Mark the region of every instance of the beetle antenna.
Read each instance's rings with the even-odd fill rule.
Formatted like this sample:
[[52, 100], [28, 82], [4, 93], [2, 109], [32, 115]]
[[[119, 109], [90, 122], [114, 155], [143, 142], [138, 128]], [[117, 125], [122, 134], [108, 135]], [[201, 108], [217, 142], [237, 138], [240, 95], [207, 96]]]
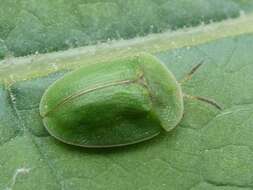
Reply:
[[186, 94], [182, 95], [186, 98], [188, 98], [194, 100], [198, 100], [209, 104], [215, 107], [220, 110], [222, 110], [222, 107], [215, 101], [214, 100], [199, 96], [194, 96]]
[[191, 69], [192, 70], [188, 73], [186, 75], [180, 82], [181, 86], [182, 85], [186, 82], [190, 80], [191, 80], [192, 77], [195, 72], [199, 69], [202, 64], [203, 66], [204, 60], [201, 60], [200, 63], [199, 63]]

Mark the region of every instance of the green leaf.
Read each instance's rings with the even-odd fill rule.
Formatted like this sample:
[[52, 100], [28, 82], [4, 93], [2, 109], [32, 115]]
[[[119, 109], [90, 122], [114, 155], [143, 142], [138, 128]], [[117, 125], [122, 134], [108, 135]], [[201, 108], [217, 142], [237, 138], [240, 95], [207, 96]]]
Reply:
[[49, 0], [44, 1], [24, 0], [2, 0], [0, 8], [0, 59], [11, 55], [18, 56], [33, 54], [37, 52], [41, 53], [72, 48], [106, 41], [112, 39], [127, 39], [152, 33], [156, 33], [168, 30], [173, 30], [187, 26], [195, 26], [204, 23], [209, 23], [213, 21], [219, 21], [240, 16], [240, 12], [251, 12], [253, 7], [253, 2], [248, 0], [197, 0], [193, 1], [177, 0], [108, 0], [104, 1], [100, 0], [84, 0], [86, 1], [74, 0], [70, 1], [58, 0], [53, 1]]
[[[252, 59], [253, 37], [252, 14], [247, 17], [221, 23], [189, 29], [180, 32], [168, 33], [127, 41], [75, 50], [69, 50], [65, 52], [5, 60], [0, 65], [0, 133], [0, 189], [12, 189], [19, 190], [46, 189], [50, 190], [61, 189], [103, 189], [148, 189], [198, 190], [202, 189], [219, 190], [232, 190], [253, 189], [252, 175], [253, 171], [253, 69]], [[132, 54], [139, 51], [146, 51], [155, 54], [175, 74], [177, 79], [181, 80], [190, 69], [203, 60], [205, 64], [199, 69], [190, 81], [183, 85], [183, 91], [188, 94], [207, 97], [215, 100], [223, 107], [222, 111], [202, 102], [185, 99], [185, 111], [184, 118], [176, 129], [169, 133], [165, 133], [150, 141], [127, 147], [108, 149], [87, 149], [66, 145], [54, 139], [45, 130], [40, 117], [38, 108], [41, 96], [47, 87], [54, 81], [70, 70], [82, 65], [103, 60], [111, 60]]]

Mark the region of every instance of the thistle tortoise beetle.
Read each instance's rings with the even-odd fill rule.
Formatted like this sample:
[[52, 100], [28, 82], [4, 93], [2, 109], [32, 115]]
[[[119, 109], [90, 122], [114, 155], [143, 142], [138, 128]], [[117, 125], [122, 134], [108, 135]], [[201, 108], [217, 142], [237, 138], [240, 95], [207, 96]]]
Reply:
[[[59, 140], [68, 144], [85, 147], [90, 147], [94, 148], [123, 146], [136, 143], [150, 139], [156, 136], [163, 130], [170, 131], [177, 126], [182, 118], [184, 110], [181, 86], [174, 76], [160, 61], [150, 54], [143, 53], [136, 56], [125, 58], [115, 61], [104, 63], [91, 64], [68, 74], [54, 82], [45, 92], [42, 97], [40, 104], [40, 113], [42, 117], [44, 125], [50, 134]], [[219, 108], [221, 108], [215, 102], [201, 97], [188, 96], [210, 103]], [[195, 72], [200, 65], [199, 63], [190, 73], [188, 77]]]

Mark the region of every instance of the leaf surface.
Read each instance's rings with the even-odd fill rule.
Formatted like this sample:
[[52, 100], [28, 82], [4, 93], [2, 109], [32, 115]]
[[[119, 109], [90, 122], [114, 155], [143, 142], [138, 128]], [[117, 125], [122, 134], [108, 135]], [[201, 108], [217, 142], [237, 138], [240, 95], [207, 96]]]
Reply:
[[[165, 33], [149, 37], [138, 38], [133, 41], [124, 41], [57, 53], [38, 55], [22, 58], [7, 59], [0, 63], [0, 170], [0, 189], [30, 190], [37, 189], [60, 190], [68, 189], [119, 190], [140, 189], [151, 190], [155, 189], [196, 190], [204, 189], [217, 190], [249, 190], [253, 188], [253, 56], [251, 52], [253, 47], [253, 36], [252, 15], [248, 15], [246, 18], [198, 27], [172, 33]], [[208, 104], [193, 100], [185, 99], [185, 111], [184, 118], [176, 129], [169, 133], [164, 133], [150, 141], [126, 147], [107, 149], [87, 149], [66, 145], [56, 140], [48, 134], [43, 125], [40, 117], [38, 108], [41, 97], [46, 88], [54, 81], [73, 69], [77, 68], [81, 65], [104, 60], [112, 60], [122, 56], [133, 54], [139, 51], [149, 51], [162, 61], [175, 75], [179, 81], [199, 62], [205, 62], [191, 79], [183, 85], [183, 91], [188, 94], [207, 97], [213, 99], [223, 107], [222, 112]]]
[[83, 1], [77, 0], [68, 1], [64, 0], [59, 0], [53, 1], [47, 0], [43, 1], [25, 0], [14, 1], [2, 0], [0, 8], [0, 59], [11, 56], [22, 56], [30, 54], [50, 52], [82, 46], [118, 39], [127, 39], [139, 36], [144, 36], [151, 33], [157, 33], [169, 30], [174, 30], [188, 26], [193, 26], [214, 21], [220, 21], [229, 18], [234, 18], [239, 16], [241, 12], [252, 12], [253, 5], [253, 1], [237, 0], [198, 0], [194, 1], [176, 0], [108, 0], [104, 1], [100, 0], [87, 0]]

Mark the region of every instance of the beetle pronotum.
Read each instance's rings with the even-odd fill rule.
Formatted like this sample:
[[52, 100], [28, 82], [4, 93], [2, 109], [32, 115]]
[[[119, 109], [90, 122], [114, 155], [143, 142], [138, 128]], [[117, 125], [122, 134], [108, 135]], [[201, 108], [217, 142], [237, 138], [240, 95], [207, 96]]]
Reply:
[[[115, 61], [104, 63], [93, 64], [72, 72], [59, 79], [50, 86], [45, 92], [41, 100], [40, 107], [40, 111], [45, 127], [52, 136], [65, 143], [85, 147], [109, 147], [122, 146], [132, 144], [146, 140], [158, 135], [162, 130], [170, 131], [177, 126], [182, 118], [184, 109], [183, 102], [183, 97], [197, 99], [211, 104], [220, 109], [219, 105], [213, 101], [202, 97], [183, 95], [180, 84], [169, 70], [157, 59], [151, 55], [142, 53], [137, 56], [130, 57]], [[198, 64], [185, 78], [182, 83], [190, 79], [192, 74], [202, 65]]]

